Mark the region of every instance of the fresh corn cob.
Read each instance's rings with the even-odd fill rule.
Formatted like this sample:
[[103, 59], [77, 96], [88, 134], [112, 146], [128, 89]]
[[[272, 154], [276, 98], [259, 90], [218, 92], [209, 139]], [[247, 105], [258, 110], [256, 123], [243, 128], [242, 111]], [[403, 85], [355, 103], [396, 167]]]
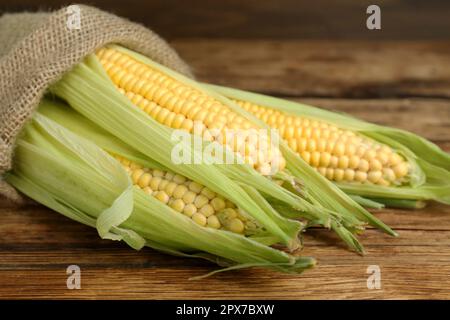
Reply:
[[[194, 220], [178, 212], [156, 197], [148, 195], [138, 184], [133, 187], [126, 168], [140, 167], [120, 157], [121, 164], [93, 143], [80, 137], [42, 114], [38, 112], [27, 126], [17, 142], [14, 169], [6, 175], [6, 180], [28, 196], [72, 219], [96, 228], [103, 239], [123, 240], [136, 250], [146, 246], [175, 255], [203, 258], [218, 263], [231, 269], [255, 266], [267, 267], [287, 272], [300, 272], [314, 265], [314, 259], [306, 257], [295, 257], [270, 247], [264, 243], [277, 243], [276, 237], [268, 237], [265, 230], [255, 228], [254, 237], [247, 237], [241, 229], [230, 232], [235, 216], [229, 220], [224, 219], [223, 228], [205, 227]], [[165, 176], [181, 183], [183, 179], [179, 176], [165, 172]], [[204, 195], [213, 196], [211, 191], [202, 189]], [[218, 197], [213, 197], [209, 202], [218, 204]], [[152, 170], [157, 176], [163, 171]], [[239, 221], [245, 220], [240, 216]], [[299, 224], [292, 221], [295, 226]]]
[[[126, 159], [124, 163], [126, 168], [137, 169], [141, 167], [152, 168], [147, 170], [157, 170], [157, 175], [161, 176], [161, 172], [167, 172], [171, 170], [131, 148], [115, 137], [99, 127], [67, 106], [59, 102], [44, 99], [41, 103], [39, 108], [39, 112], [54, 121], [75, 132], [81, 136], [93, 142], [106, 151], [122, 160]], [[358, 251], [361, 252], [362, 248], [354, 237], [351, 232], [341, 227], [338, 217], [325, 213], [314, 206], [303, 203], [304, 209], [297, 208], [298, 202], [305, 201], [293, 195], [287, 198], [285, 194], [279, 194], [280, 187], [270, 180], [264, 178], [261, 181], [257, 180], [255, 185], [264, 186], [264, 192], [274, 197], [267, 197], [268, 200], [275, 200], [274, 205], [289, 218], [300, 218], [306, 221], [308, 225], [320, 225], [333, 228], [343, 239]], [[250, 222], [255, 222], [250, 216], [246, 216], [242, 210], [238, 209], [238, 214], [242, 215]], [[250, 228], [247, 228], [247, 235], [251, 234], [254, 228], [252, 223], [250, 223]], [[246, 183], [251, 183], [256, 177], [251, 176], [245, 179]], [[234, 208], [232, 202], [225, 200], [226, 207]], [[256, 222], [257, 230], [261, 230], [261, 224]], [[181, 182], [184, 178], [180, 176], [177, 181]], [[222, 212], [219, 217], [226, 219]], [[211, 194], [208, 190], [205, 195], [210, 196]], [[259, 241], [263, 240], [262, 236], [258, 236]], [[272, 243], [264, 240], [264, 243]], [[231, 172], [233, 167], [229, 167]], [[158, 187], [162, 183], [158, 182]]]
[[253, 219], [249, 219], [247, 215], [243, 215], [233, 203], [216, 194], [216, 193], [196, 182], [188, 179], [180, 175], [158, 169], [152, 169], [144, 167], [123, 157], [116, 155], [115, 158], [119, 161], [130, 176], [134, 185], [140, 188], [149, 195], [154, 197], [161, 202], [168, 205], [174, 210], [183, 214], [190, 218], [196, 223], [201, 226], [230, 231], [235, 233], [249, 235], [254, 234], [259, 224]]
[[[205, 139], [227, 144], [234, 152], [240, 152], [246, 162], [265, 175], [271, 174], [274, 164], [282, 171], [285, 166], [285, 161], [278, 149], [273, 146], [269, 152], [259, 150], [259, 146], [270, 140], [262, 141], [250, 141], [248, 136], [241, 139], [227, 139], [226, 133], [231, 130], [242, 130], [257, 129], [257, 126], [253, 124], [244, 117], [234, 112], [227, 106], [214, 98], [167, 75], [133, 58], [125, 53], [112, 48], [102, 48], [96, 54], [98, 58], [108, 75], [120, 92], [130, 99], [132, 103], [138, 107], [158, 122], [174, 129], [181, 129], [201, 135]], [[217, 130], [219, 134], [212, 134], [212, 130]]]
[[229, 88], [207, 85], [211, 88], [224, 95], [265, 124], [278, 130], [285, 143], [305, 161], [322, 175], [333, 181], [342, 189], [350, 194], [373, 199], [377, 202], [389, 205], [415, 208], [423, 206], [423, 200], [434, 200], [450, 204], [450, 156], [432, 143], [407, 131], [376, 125], [344, 115], [285, 100]]
[[348, 182], [369, 183], [384, 186], [394, 185], [399, 186], [408, 182], [409, 165], [405, 158], [388, 146], [349, 130], [343, 129], [327, 122], [294, 115], [286, 112], [258, 105], [247, 101], [233, 100], [237, 104], [257, 117], [268, 125], [278, 130], [280, 135], [288, 144], [290, 148], [301, 156], [303, 160], [312, 166], [321, 174], [330, 180], [337, 182]]
[[[218, 186], [207, 187], [196, 177], [204, 176], [197, 165], [195, 170], [187, 170], [188, 174], [195, 172], [194, 178], [189, 178], [184, 174], [174, 171], [162, 165], [154, 159], [146, 156], [127, 145], [62, 103], [45, 99], [40, 103], [39, 112], [51, 120], [77, 133], [80, 137], [88, 139], [117, 159], [121, 163], [123, 168], [130, 176], [131, 180], [144, 194], [149, 195], [176, 211], [181, 210], [194, 221], [202, 225], [203, 217], [207, 218], [214, 213], [219, 220], [220, 226], [229, 231], [236, 231], [248, 235], [257, 230], [265, 229], [266, 234], [270, 234], [272, 230], [281, 236], [277, 241], [285, 243], [292, 251], [300, 246], [297, 237], [302, 227], [297, 221], [289, 220], [278, 215], [266, 200], [249, 186], [242, 184], [238, 185], [209, 165], [207, 169], [210, 177], [217, 175], [217, 179], [222, 179], [222, 183]], [[233, 219], [235, 211], [240, 222], [249, 222], [247, 227], [244, 223], [244, 232], [240, 228], [241, 224]], [[288, 203], [297, 204], [298, 197], [285, 197]], [[238, 190], [239, 196], [235, 197], [232, 189]], [[225, 210], [222, 210], [222, 199], [225, 203]], [[181, 208], [181, 204], [180, 198], [186, 207]], [[276, 239], [275, 233], [268, 238]], [[272, 182], [274, 186], [280, 187]], [[214, 223], [212, 218], [210, 223]]]
[[[353, 235], [364, 229], [364, 224], [369, 223], [392, 235], [396, 235], [390, 228], [376, 218], [306, 164], [295, 161], [297, 156], [287, 147], [270, 149], [266, 156], [260, 149], [262, 145], [273, 142], [278, 136], [264, 138], [256, 144], [246, 141], [250, 150], [238, 151], [251, 166], [238, 164], [228, 165], [199, 163], [195, 161], [200, 156], [196, 150], [190, 150], [194, 161], [190, 163], [177, 164], [173, 162], [171, 152], [176, 146], [176, 142], [171, 139], [174, 128], [178, 128], [179, 122], [174, 122], [179, 112], [183, 117], [178, 119], [191, 123], [184, 119], [194, 120], [196, 114], [202, 113], [200, 120], [209, 119], [201, 126], [204, 139], [226, 144], [234, 153], [239, 146], [228, 140], [225, 131], [230, 128], [265, 128], [258, 121], [249, 116], [246, 112], [224, 97], [181, 75], [139, 54], [118, 46], [109, 46], [104, 50], [100, 50], [97, 55], [88, 56], [85, 60], [64, 76], [63, 79], [50, 88], [51, 92], [64, 99], [78, 112], [121, 140], [132, 146], [147, 157], [152, 158], [172, 171], [187, 177], [219, 193], [223, 196], [227, 193], [226, 178], [231, 179], [242, 184], [247, 193], [257, 197], [264, 193], [265, 198], [286, 204], [295, 209], [292, 213], [326, 227], [330, 227], [342, 237], [347, 244], [358, 251], [363, 249]], [[220, 171], [225, 180], [214, 181], [208, 178], [208, 170]], [[278, 233], [286, 243], [292, 240], [273, 226], [261, 224], [270, 232]], [[234, 198], [233, 202], [246, 212], [252, 212], [241, 199]], [[247, 155], [252, 149], [263, 155], [252, 159]], [[269, 167], [272, 172], [278, 168], [270, 179], [257, 173], [268, 173]], [[203, 108], [210, 108], [215, 106], [210, 114], [204, 116]], [[272, 178], [283, 180], [282, 187], [273, 182]], [[204, 133], [213, 131], [219, 128], [219, 135]], [[190, 132], [190, 125], [183, 129]], [[233, 124], [233, 119], [242, 119]], [[286, 165], [287, 170], [279, 170]], [[201, 104], [200, 109], [194, 107]], [[110, 62], [111, 56], [116, 57]], [[243, 126], [242, 123], [251, 123]]]

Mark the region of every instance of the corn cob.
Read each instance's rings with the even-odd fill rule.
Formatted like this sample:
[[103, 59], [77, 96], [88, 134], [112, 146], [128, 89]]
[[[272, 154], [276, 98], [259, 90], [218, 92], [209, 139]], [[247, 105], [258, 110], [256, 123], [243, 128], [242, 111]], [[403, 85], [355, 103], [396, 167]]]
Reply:
[[114, 157], [119, 161], [130, 176], [134, 185], [139, 187], [147, 194], [154, 197], [161, 202], [169, 206], [176, 211], [182, 213], [191, 219], [200, 226], [206, 226], [215, 229], [220, 229], [229, 231], [240, 234], [250, 235], [255, 233], [258, 227], [258, 223], [254, 219], [250, 219], [246, 216], [231, 202], [218, 195], [214, 192], [198, 183], [182, 176], [168, 171], [147, 168], [118, 155]]
[[[102, 129], [64, 104], [45, 99], [40, 103], [39, 112], [52, 120], [64, 125], [64, 127], [74, 131], [82, 137], [90, 140], [106, 151], [120, 159], [125, 159], [125, 169], [130, 168], [130, 169], [142, 167], [157, 169], [159, 173], [157, 175], [161, 175], [160, 171], [164, 172], [171, 171], [152, 159], [147, 158], [112, 135]], [[264, 178], [252, 181], [259, 176], [245, 176], [240, 183], [253, 183], [260, 188], [263, 193], [270, 194], [269, 201], [275, 201], [275, 205], [281, 210], [279, 212], [287, 213], [285, 217], [306, 220], [309, 225], [319, 225], [336, 229], [340, 236], [352, 247], [362, 253], [362, 248], [352, 233], [341, 227], [342, 223], [350, 225], [357, 230], [362, 230], [362, 225], [346, 217], [342, 220], [334, 215], [307, 203], [301, 198], [279, 194], [279, 190], [287, 191], [279, 186], [280, 182], [285, 185], [285, 180], [268, 180]], [[232, 202], [225, 200], [226, 207], [232, 207]], [[236, 168], [232, 166], [227, 166], [231, 172]], [[246, 172], [240, 172], [236, 177], [240, 177]], [[299, 202], [303, 203], [303, 207], [298, 208]], [[253, 230], [253, 223], [250, 223], [251, 229], [246, 231]], [[260, 224], [254, 223], [258, 225], [257, 229], [260, 230]], [[238, 213], [244, 213], [239, 208]], [[247, 220], [252, 220], [251, 217], [246, 217]], [[293, 183], [289, 180], [289, 184]]]
[[405, 158], [400, 155], [390, 147], [346, 129], [341, 129], [324, 121], [310, 119], [259, 105], [247, 101], [233, 100], [237, 104], [257, 117], [268, 125], [278, 130], [280, 135], [288, 144], [290, 148], [298, 154], [321, 174], [330, 180], [338, 182], [347, 182], [370, 183], [383, 186], [396, 185], [400, 186], [408, 181], [409, 165]]
[[[216, 213], [222, 226], [227, 227], [237, 211], [238, 218], [245, 223], [245, 234], [250, 235], [256, 229], [262, 229], [265, 223], [256, 222], [252, 215], [256, 210], [253, 200], [248, 198], [243, 203], [242, 196], [246, 199], [249, 185], [241, 184], [247, 191], [239, 189], [239, 196], [233, 196], [233, 192], [229, 185], [229, 179], [210, 166], [205, 167], [207, 174], [202, 173], [202, 165], [196, 165], [194, 170], [186, 170], [181, 173], [176, 171], [180, 166], [174, 166], [175, 170], [168, 169], [153, 158], [146, 157], [141, 153], [130, 147], [112, 135], [64, 104], [45, 99], [40, 103], [39, 111], [48, 118], [62, 124], [67, 128], [76, 132], [82, 137], [92, 141], [122, 162], [126, 171], [134, 174], [136, 186], [142, 189], [139, 185], [149, 191], [149, 187], [158, 191], [158, 195], [165, 203], [167, 199], [164, 193], [176, 192], [178, 197], [182, 196], [186, 202], [191, 202], [193, 195], [189, 187], [200, 194], [200, 198], [195, 197], [197, 204], [195, 209], [189, 204], [186, 214], [205, 206], [205, 196], [208, 200], [208, 205], [203, 209], [207, 216], [212, 206]], [[260, 209], [269, 209], [269, 213], [277, 226], [272, 223], [268, 224], [268, 228], [288, 233], [290, 238], [287, 243], [291, 249], [298, 247], [298, 239], [296, 239], [299, 229], [296, 221], [288, 221], [274, 212], [270, 208], [268, 203], [261, 203], [260, 199], [254, 199], [259, 202]], [[289, 204], [294, 211], [303, 210], [301, 215], [320, 224], [329, 223], [330, 216], [305, 202], [305, 208], [297, 208], [302, 199], [285, 192], [278, 198], [282, 203]], [[279, 190], [284, 190], [275, 183], [262, 177], [257, 176], [246, 180], [257, 185], [264, 183], [262, 189], [276, 196]], [[174, 175], [176, 184], [184, 183], [177, 189], [171, 190], [173, 184], [169, 185], [170, 181], [163, 181], [162, 172], [165, 178]], [[239, 222], [233, 220], [230, 227], [239, 230], [241, 226]], [[203, 181], [221, 181], [220, 185], [213, 184], [207, 187]], [[221, 211], [222, 204], [220, 198], [225, 199], [225, 210]], [[166, 190], [156, 190], [156, 189], [163, 186], [170, 189]], [[173, 205], [178, 207], [182, 204], [177, 200]], [[266, 214], [262, 216], [258, 215], [258, 219], [265, 220]], [[155, 175], [144, 174], [155, 170]], [[164, 143], [156, 143], [155, 146], [164, 146]], [[155, 181], [149, 181], [150, 177], [156, 177]], [[217, 180], [209, 178], [217, 175]], [[154, 156], [162, 154], [155, 152]], [[247, 202], [250, 199], [253, 204]], [[208, 179], [201, 180], [206, 176]], [[187, 186], [183, 184], [189, 182]], [[277, 190], [272, 189], [276, 186]], [[155, 141], [155, 137], [151, 141]]]
[[[156, 162], [147, 158], [126, 145], [115, 137], [102, 129], [64, 104], [45, 99], [40, 103], [39, 112], [54, 121], [75, 132], [81, 136], [95, 143], [109, 153], [116, 156], [122, 162], [125, 158], [125, 169], [131, 174], [131, 170], [142, 167], [157, 169], [158, 171], [157, 175], [161, 176], [161, 172], [171, 171]], [[277, 185], [277, 189], [274, 189], [271, 180], [264, 179], [254, 184], [263, 188], [265, 193], [273, 195], [279, 212], [288, 213], [285, 217], [292, 218], [300, 218], [308, 221], [308, 225], [320, 225], [333, 228], [349, 245], [362, 253], [362, 248], [351, 232], [339, 226], [343, 223], [349, 223], [356, 228], [360, 228], [356, 223], [346, 219], [341, 222], [339, 218], [325, 213], [321, 210], [317, 210], [315, 206], [307, 205], [300, 211], [295, 209], [298, 205], [297, 201], [305, 201], [300, 198], [296, 198], [291, 201], [282, 196], [277, 197], [278, 189], [283, 190]], [[246, 235], [250, 235], [255, 228], [259, 231], [262, 227], [250, 217], [246, 217], [250, 227], [246, 229]], [[250, 182], [256, 177], [245, 177], [242, 181]], [[226, 207], [233, 207], [232, 202], [225, 200]], [[239, 209], [238, 214], [244, 213]], [[231, 169], [235, 167], [227, 167]], [[223, 214], [219, 215], [223, 218]]]
[[[113, 48], [102, 48], [95, 53], [108, 75], [119, 91], [132, 101], [132, 103], [138, 107], [158, 122], [174, 129], [180, 129], [200, 135], [206, 140], [219, 142], [227, 145], [235, 152], [239, 152], [244, 158], [245, 162], [253, 166], [264, 175], [271, 174], [274, 164], [282, 171], [286, 165], [280, 151], [270, 144], [268, 152], [262, 150], [261, 146], [268, 143], [268, 138], [264, 141], [258, 141], [257, 136], [254, 142], [247, 135], [240, 138], [227, 138], [227, 132], [241, 130], [257, 129], [257, 127], [245, 118], [234, 112], [230, 108], [214, 98], [167, 75], [145, 64], [140, 62], [128, 55]], [[216, 129], [217, 133], [212, 133]]]
[[[343, 190], [357, 199], [361, 196], [389, 206], [410, 208], [423, 207], [423, 200], [433, 200], [450, 204], [450, 156], [428, 140], [406, 131], [373, 124], [341, 114], [290, 101], [234, 89], [211, 85], [206, 85], [232, 100], [244, 110], [266, 125], [278, 129], [286, 145], [323, 176], [333, 181]], [[361, 203], [368, 203], [363, 197]]]
[[[204, 139], [216, 139], [225, 136], [224, 132], [230, 128], [243, 128], [240, 123], [250, 122], [250, 129], [265, 127], [227, 99], [211, 90], [205, 90], [203, 86], [134, 52], [118, 46], [108, 46], [105, 50], [101, 50], [89, 57], [64, 76], [62, 80], [51, 87], [51, 92], [64, 99], [78, 112], [127, 144], [171, 170], [203, 185], [225, 196], [229, 193], [226, 184], [227, 179], [232, 179], [242, 185], [247, 193], [259, 198], [259, 194], [254, 194], [247, 186], [260, 192], [270, 201], [279, 201], [293, 209], [287, 217], [307, 218], [314, 225], [330, 227], [339, 234], [349, 246], [361, 252], [362, 248], [354, 235], [362, 230], [365, 224], [369, 223], [392, 235], [396, 235], [393, 231], [312, 169], [308, 165], [294, 162], [291, 151], [282, 146], [282, 153], [276, 148], [261, 157], [252, 158], [249, 163], [254, 167], [239, 165], [212, 165], [195, 162], [196, 150], [190, 150], [194, 159], [193, 163], [179, 165], [173, 162], [171, 151], [177, 145], [172, 139], [172, 134], [179, 123], [173, 128], [173, 121], [177, 116], [167, 112], [182, 111], [174, 108], [182, 106], [192, 108], [192, 104], [186, 98], [190, 93], [183, 97], [172, 91], [178, 88], [191, 92], [195, 98], [195, 103], [207, 107], [202, 99], [206, 99], [223, 110], [221, 115], [226, 124], [224, 127], [214, 125], [214, 116], [210, 118], [211, 122], [201, 125]], [[267, 137], [252, 146], [252, 141], [246, 141], [245, 145], [250, 146], [250, 150], [237, 151], [249, 159], [246, 153], [256, 149], [256, 154], [264, 153], [259, 149], [272, 139]], [[241, 209], [250, 213], [256, 210], [249, 210], [248, 205], [233, 194], [231, 200]], [[269, 224], [261, 224], [270, 232], [278, 233], [288, 244], [289, 238], [274, 226]], [[208, 170], [220, 171], [225, 180], [208, 179]], [[257, 173], [267, 173], [268, 169], [276, 168], [278, 163], [278, 171], [269, 179]], [[239, 148], [232, 141], [214, 140], [229, 146], [234, 151]], [[205, 136], [204, 132], [213, 131], [217, 127], [222, 128], [218, 135]], [[145, 112], [150, 104], [159, 114]], [[183, 119], [195, 120], [191, 114], [182, 113]], [[284, 180], [282, 186], [277, 185], [272, 179]], [[113, 63], [107, 60], [114, 55], [119, 55]], [[289, 156], [287, 170], [280, 170], [285, 164]], [[228, 122], [238, 118], [238, 125]], [[161, 83], [172, 88], [166, 90]], [[175, 101], [180, 101], [178, 105], [174, 105]], [[202, 168], [197, 173], [196, 167]], [[195, 108], [195, 112], [201, 112]]]
[[[307, 257], [294, 257], [263, 243], [275, 243], [274, 238], [268, 237], [262, 229], [258, 229], [259, 238], [247, 237], [243, 233], [227, 232], [226, 222], [223, 229], [202, 226], [180, 213], [175, 211], [156, 197], [150, 196], [138, 186], [133, 187], [131, 179], [124, 168], [138, 167], [120, 157], [122, 164], [109, 155], [92, 142], [81, 138], [66, 128], [38, 112], [27, 126], [17, 142], [14, 169], [5, 176], [6, 180], [28, 196], [74, 220], [96, 228], [103, 239], [123, 240], [136, 250], [146, 246], [175, 255], [207, 259], [231, 269], [255, 266], [267, 267], [286, 272], [300, 272], [314, 265], [314, 259]], [[181, 177], [169, 174], [173, 180], [181, 182]], [[204, 194], [212, 197], [213, 193], [205, 190]]]

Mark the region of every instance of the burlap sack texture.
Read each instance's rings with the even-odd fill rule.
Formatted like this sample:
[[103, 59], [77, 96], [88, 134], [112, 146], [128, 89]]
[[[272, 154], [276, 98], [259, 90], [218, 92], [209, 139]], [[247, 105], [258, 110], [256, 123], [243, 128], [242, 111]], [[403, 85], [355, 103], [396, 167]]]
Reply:
[[[117, 43], [146, 55], [154, 60], [186, 75], [191, 76], [190, 69], [170, 46], [156, 34], [150, 30], [140, 25], [90, 6], [78, 5], [80, 16], [80, 29], [72, 28], [68, 24], [68, 18], [73, 12], [66, 8], [51, 12], [5, 14], [0, 19], [0, 176], [12, 168], [13, 151], [16, 138], [26, 123], [31, 117], [48, 86], [56, 81], [67, 71], [82, 60], [85, 56], [108, 43]], [[0, 194], [19, 204], [25, 200], [18, 192], [4, 181], [0, 179]]]

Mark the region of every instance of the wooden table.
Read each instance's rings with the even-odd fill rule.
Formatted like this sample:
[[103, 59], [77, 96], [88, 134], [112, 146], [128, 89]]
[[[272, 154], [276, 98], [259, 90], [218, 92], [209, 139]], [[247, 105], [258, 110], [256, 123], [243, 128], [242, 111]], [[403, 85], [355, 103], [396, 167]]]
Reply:
[[[322, 299], [341, 298], [450, 298], [450, 207], [434, 203], [421, 210], [381, 210], [374, 213], [400, 233], [400, 238], [392, 238], [370, 228], [361, 238], [368, 253], [363, 257], [347, 250], [329, 231], [313, 230], [306, 234], [304, 254], [316, 257], [319, 263], [317, 267], [300, 275], [287, 275], [259, 269], [245, 270], [220, 274], [200, 281], [189, 281], [189, 277], [203, 275], [216, 267], [206, 262], [173, 257], [147, 249], [137, 252], [120, 243], [101, 240], [94, 230], [71, 221], [43, 207], [16, 208], [2, 199], [0, 203], [0, 298], [137, 298], [141, 299], [194, 298]], [[204, 40], [178, 40], [172, 43], [192, 66], [199, 79], [210, 82], [263, 92], [349, 113], [374, 122], [411, 130], [432, 140], [450, 152], [450, 42], [368, 42], [286, 41]], [[66, 289], [66, 269], [71, 263], [81, 267], [81, 290]], [[367, 269], [369, 265], [378, 265], [381, 270], [381, 289], [368, 290], [367, 285]]]

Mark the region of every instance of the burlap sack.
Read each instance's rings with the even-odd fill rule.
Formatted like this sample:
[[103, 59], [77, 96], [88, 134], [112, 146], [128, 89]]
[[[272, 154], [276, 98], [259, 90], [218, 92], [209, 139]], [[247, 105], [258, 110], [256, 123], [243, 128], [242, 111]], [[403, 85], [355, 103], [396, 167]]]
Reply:
[[[79, 26], [73, 23], [74, 13], [73, 8], [63, 8], [57, 11], [49, 13], [30, 13], [6, 14], [0, 17], [0, 176], [11, 169], [15, 140], [25, 123], [29, 120], [48, 86], [59, 79], [62, 75], [89, 54], [108, 43], [118, 43], [148, 56], [158, 62], [187, 75], [191, 75], [188, 67], [168, 44], [152, 31], [142, 26], [92, 7], [78, 4], [74, 9], [79, 9]], [[23, 202], [23, 197], [4, 181], [0, 179], [0, 194], [18, 203]]]

